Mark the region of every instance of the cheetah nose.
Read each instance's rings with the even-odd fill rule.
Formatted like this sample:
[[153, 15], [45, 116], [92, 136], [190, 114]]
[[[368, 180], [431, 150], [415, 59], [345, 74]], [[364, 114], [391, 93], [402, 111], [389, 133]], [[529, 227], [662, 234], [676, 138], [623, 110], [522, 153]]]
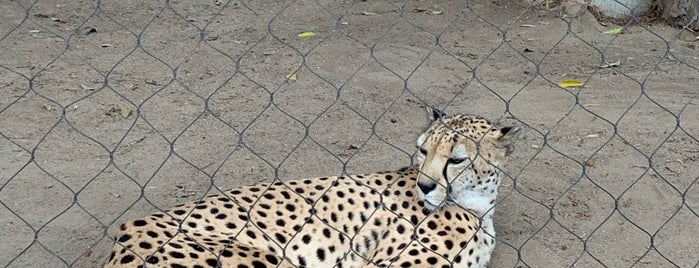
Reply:
[[423, 194], [427, 194], [435, 189], [437, 185], [434, 181], [433, 183], [419, 183], [417, 184], [418, 188], [422, 191]]

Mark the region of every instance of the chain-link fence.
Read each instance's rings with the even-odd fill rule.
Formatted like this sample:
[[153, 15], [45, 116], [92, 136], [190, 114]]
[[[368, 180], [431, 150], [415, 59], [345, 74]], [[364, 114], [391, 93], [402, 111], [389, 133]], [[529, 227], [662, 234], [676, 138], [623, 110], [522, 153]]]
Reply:
[[[114, 230], [121, 222], [226, 189], [256, 182], [395, 169], [410, 164], [416, 137], [425, 125], [424, 105], [446, 108], [447, 113], [470, 113], [524, 124], [528, 129], [506, 169], [509, 175], [502, 184], [495, 219], [498, 243], [490, 267], [698, 267], [699, 261], [697, 238], [699, 231], [699, 102], [697, 38], [692, 30], [669, 27], [646, 17], [634, 17], [617, 32], [614, 24], [599, 23], [584, 5], [566, 2], [470, 1], [397, 1], [0, 1], [0, 267], [97, 267], [105, 261], [112, 246]], [[565, 80], [585, 86], [565, 89], [558, 84]]]

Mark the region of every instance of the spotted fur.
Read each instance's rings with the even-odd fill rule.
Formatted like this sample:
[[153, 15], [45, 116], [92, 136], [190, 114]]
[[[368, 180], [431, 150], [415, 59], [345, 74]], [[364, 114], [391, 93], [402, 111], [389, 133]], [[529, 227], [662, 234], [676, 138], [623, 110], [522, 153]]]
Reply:
[[[509, 154], [519, 128], [497, 128], [484, 119], [463, 115], [438, 117], [418, 140], [419, 152], [416, 157], [416, 165], [396, 171], [338, 177], [327, 177], [258, 184], [234, 189], [122, 224], [116, 234], [114, 249], [104, 267], [451, 267], [484, 267], [488, 262], [495, 242], [492, 224], [492, 207], [501, 173], [497, 168]], [[463, 160], [455, 165], [453, 157]]]

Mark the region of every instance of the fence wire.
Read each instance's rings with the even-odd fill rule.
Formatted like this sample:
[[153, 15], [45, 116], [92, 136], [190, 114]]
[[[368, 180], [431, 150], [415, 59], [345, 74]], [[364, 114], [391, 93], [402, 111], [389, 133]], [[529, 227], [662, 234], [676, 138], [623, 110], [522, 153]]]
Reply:
[[[448, 112], [469, 112], [517, 122], [528, 129], [512, 161], [497, 204], [496, 226], [498, 242], [491, 267], [698, 267], [696, 240], [699, 198], [699, 140], [696, 34], [688, 29], [669, 28], [635, 15], [617, 32], [603, 32], [615, 26], [590, 23], [587, 6], [565, 2], [357, 1], [210, 1], [193, 3], [174, 1], [0, 1], [0, 147], [3, 151], [0, 167], [0, 267], [95, 267], [103, 264], [112, 248], [114, 228], [124, 221], [226, 189], [267, 178], [283, 181], [308, 172], [361, 173], [409, 165], [415, 135], [421, 130], [423, 105], [446, 108]], [[563, 90], [557, 83], [573, 78], [585, 86]]]

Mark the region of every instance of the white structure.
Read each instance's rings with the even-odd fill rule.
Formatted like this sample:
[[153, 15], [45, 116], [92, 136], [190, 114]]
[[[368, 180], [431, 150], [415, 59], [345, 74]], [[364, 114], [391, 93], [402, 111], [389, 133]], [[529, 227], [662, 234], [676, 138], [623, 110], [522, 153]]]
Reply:
[[619, 19], [623, 19], [642, 14], [649, 10], [650, 4], [650, 0], [591, 0], [591, 5], [597, 6], [602, 14], [606, 16]]

